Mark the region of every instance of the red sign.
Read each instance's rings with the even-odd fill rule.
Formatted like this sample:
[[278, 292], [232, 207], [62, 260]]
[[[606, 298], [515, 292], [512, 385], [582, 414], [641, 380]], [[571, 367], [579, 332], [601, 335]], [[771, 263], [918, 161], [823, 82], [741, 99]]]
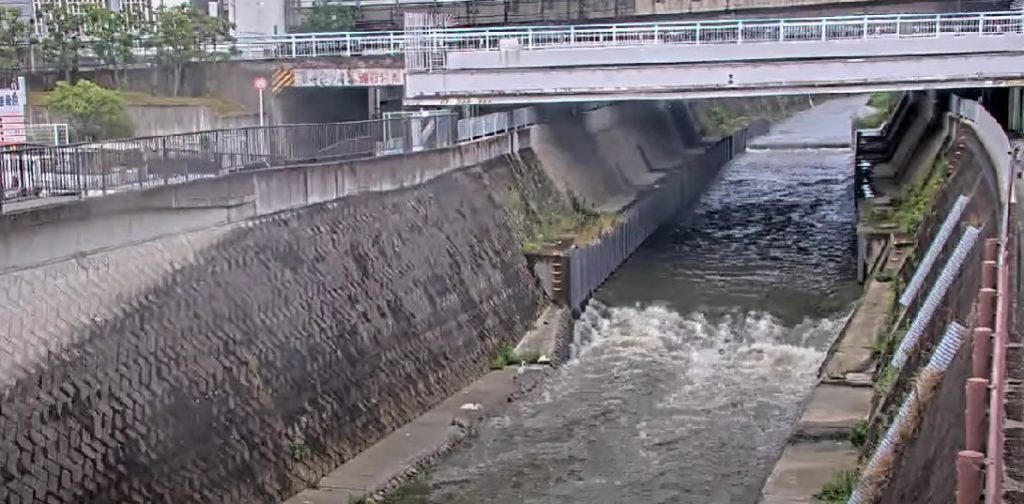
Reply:
[[268, 82], [266, 78], [261, 77], [257, 77], [254, 81], [254, 85], [255, 89], [259, 90], [263, 90], [267, 88]]
[[24, 115], [0, 115], [0, 145], [20, 144], [27, 142], [27, 135]]

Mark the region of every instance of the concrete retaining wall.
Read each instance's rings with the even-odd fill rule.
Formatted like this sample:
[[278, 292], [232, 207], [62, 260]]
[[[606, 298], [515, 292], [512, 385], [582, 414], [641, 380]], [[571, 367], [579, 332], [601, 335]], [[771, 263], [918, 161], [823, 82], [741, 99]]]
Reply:
[[278, 502], [483, 373], [499, 342], [514, 343], [534, 318], [539, 294], [494, 188], [477, 172], [463, 169], [508, 152], [515, 140], [503, 136], [452, 149], [401, 157], [265, 171], [105, 198], [4, 217], [0, 315], [0, 385], [3, 406], [0, 415], [1, 500], [5, 502]]
[[[881, 491], [877, 503], [933, 502], [950, 502], [955, 494], [956, 468], [956, 453], [964, 447], [965, 384], [971, 369], [971, 343], [966, 343], [961, 348], [921, 416], [916, 435], [905, 445], [894, 463], [888, 485]], [[969, 195], [971, 199], [956, 231], [937, 261], [937, 265], [945, 264], [964, 228], [969, 225], [982, 225], [982, 238], [992, 238], [997, 235], [1001, 218], [999, 214], [1000, 187], [993, 155], [985, 146], [974, 129], [962, 123], [957, 130], [955, 143], [962, 152], [955, 162], [953, 174], [937, 199], [934, 212], [921, 225], [915, 237], [917, 254], [924, 254], [956, 199], [961, 195]], [[981, 279], [982, 239], [979, 239], [937, 313], [923, 334], [887, 397], [882, 398], [882, 411], [898, 408], [900, 402], [950, 322], [955, 321], [970, 322]], [[906, 310], [908, 319], [916, 314], [926, 294], [925, 288]], [[941, 268], [935, 267], [924, 285], [931, 285]], [[900, 275], [906, 280], [914, 273], [909, 264]]]
[[[192, 105], [152, 106], [129, 105], [126, 110], [133, 125], [135, 136], [156, 136], [209, 130], [258, 126], [259, 118], [257, 113], [249, 113], [226, 116], [220, 116], [208, 107]], [[29, 108], [32, 121], [39, 123], [65, 123], [66, 119], [57, 114], [51, 114], [48, 107], [34, 106]]]
[[[663, 177], [667, 170], [689, 166], [690, 160], [704, 152], [692, 130], [692, 119], [684, 103], [632, 102], [585, 110], [568, 105], [543, 107], [541, 113], [546, 122], [531, 129], [531, 146], [549, 177], [562, 192], [568, 194], [582, 206], [600, 211], [619, 211], [634, 201], [639, 193]], [[678, 124], [691, 124], [690, 130], [680, 130]]]
[[581, 311], [591, 296], [632, 253], [670, 216], [696, 202], [727, 163], [746, 149], [748, 138], [766, 133], [768, 129], [768, 121], [758, 121], [749, 128], [741, 130], [715, 143], [700, 158], [692, 159], [689, 165], [662, 178], [656, 187], [641, 195], [636, 203], [626, 210], [619, 225], [597, 243], [571, 249], [566, 253], [568, 261], [568, 305], [577, 313]]

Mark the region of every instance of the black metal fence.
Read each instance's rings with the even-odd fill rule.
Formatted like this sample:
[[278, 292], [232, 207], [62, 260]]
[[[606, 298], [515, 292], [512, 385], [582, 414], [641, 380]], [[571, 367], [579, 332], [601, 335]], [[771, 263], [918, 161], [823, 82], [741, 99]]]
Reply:
[[242, 170], [268, 167], [286, 162], [353, 159], [449, 146], [456, 138], [456, 117], [450, 114], [435, 114], [428, 116], [411, 117], [407, 116], [356, 122], [238, 128], [47, 147], [10, 147], [0, 152], [0, 208], [15, 201], [60, 196], [90, 196], [212, 177]]

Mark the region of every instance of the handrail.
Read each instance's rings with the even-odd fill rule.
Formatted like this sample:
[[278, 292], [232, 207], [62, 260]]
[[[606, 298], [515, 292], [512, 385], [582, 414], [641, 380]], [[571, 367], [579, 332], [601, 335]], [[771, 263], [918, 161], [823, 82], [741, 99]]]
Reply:
[[1021, 32], [1024, 16], [1023, 11], [999, 11], [995, 12], [938, 14], [876, 14], [857, 16], [811, 17], [773, 19], [641, 22], [543, 26], [516, 26], [476, 28], [433, 28], [428, 33], [413, 35], [398, 31], [329, 32], [250, 37], [245, 35], [236, 40], [236, 59], [297, 58], [328, 56], [402, 55], [407, 44], [414, 37], [426, 37], [440, 42], [445, 50], [499, 50], [501, 40], [517, 39], [522, 50], [556, 47], [655, 44], [736, 44], [766, 42], [796, 42], [800, 41], [937, 37], [947, 35], [990, 35]]
[[441, 148], [526, 127], [536, 123], [536, 111], [528, 107], [459, 121], [448, 111], [430, 115], [412, 115], [372, 120], [322, 124], [305, 124], [213, 130], [164, 136], [142, 137], [46, 147], [16, 146], [0, 151], [0, 208], [11, 202], [59, 196], [88, 197], [211, 178], [234, 172], [298, 162], [348, 160]]

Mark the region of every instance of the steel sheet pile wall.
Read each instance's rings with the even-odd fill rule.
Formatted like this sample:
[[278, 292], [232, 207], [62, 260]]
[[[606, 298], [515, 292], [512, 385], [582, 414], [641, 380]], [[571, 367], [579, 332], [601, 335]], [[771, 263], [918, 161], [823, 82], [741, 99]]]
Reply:
[[624, 213], [621, 222], [609, 233], [603, 236], [599, 242], [571, 249], [566, 252], [569, 272], [568, 285], [568, 304], [575, 314], [581, 312], [591, 296], [632, 253], [666, 220], [681, 209], [695, 202], [717, 175], [719, 170], [735, 157], [745, 151], [748, 141], [767, 132], [770, 126], [769, 121], [761, 120], [713, 144], [692, 165], [670, 173], [654, 188], [643, 194]]

